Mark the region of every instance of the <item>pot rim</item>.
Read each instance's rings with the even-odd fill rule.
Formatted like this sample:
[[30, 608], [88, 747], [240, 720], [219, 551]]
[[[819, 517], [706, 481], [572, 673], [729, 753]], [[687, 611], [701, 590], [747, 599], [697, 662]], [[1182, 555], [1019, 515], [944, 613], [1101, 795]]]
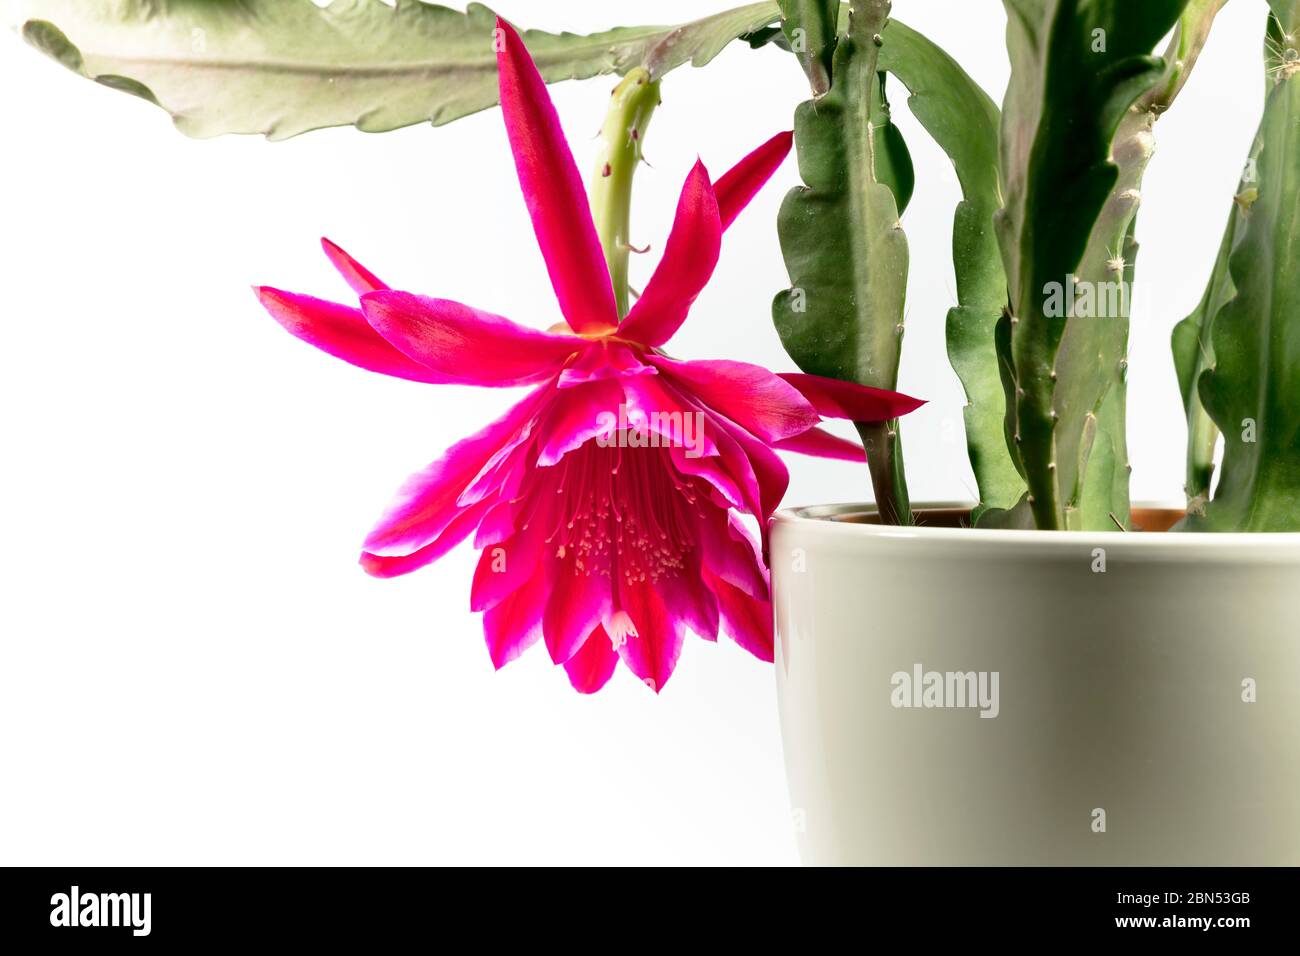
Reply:
[[[848, 539], [860, 537], [960, 546], [1003, 544], [1045, 549], [1076, 548], [1086, 542], [1136, 549], [1144, 553], [1169, 552], [1187, 555], [1188, 551], [1209, 552], [1213, 554], [1236, 550], [1240, 556], [1263, 557], [1285, 553], [1294, 556], [1300, 549], [1300, 532], [1177, 532], [1055, 531], [930, 527], [919, 525], [901, 527], [832, 520], [842, 516], [876, 512], [872, 503], [838, 503], [780, 509], [770, 521], [771, 528], [786, 527], [830, 539]], [[946, 501], [913, 504], [916, 512], [970, 510], [975, 503]], [[1134, 502], [1134, 509], [1183, 510], [1183, 505], [1166, 502]]]

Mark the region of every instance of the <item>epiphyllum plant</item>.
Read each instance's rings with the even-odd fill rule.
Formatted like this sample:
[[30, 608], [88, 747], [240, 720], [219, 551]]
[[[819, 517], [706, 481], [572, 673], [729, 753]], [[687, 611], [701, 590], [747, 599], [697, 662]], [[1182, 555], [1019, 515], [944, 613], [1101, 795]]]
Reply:
[[[1128, 332], [1144, 181], [1161, 117], [1177, 104], [1225, 0], [1004, 0], [1011, 78], [1000, 108], [944, 50], [894, 17], [890, 0], [763, 0], [676, 26], [621, 26], [593, 36], [525, 32], [542, 74], [524, 68], [522, 47], [480, 3], [460, 12], [415, 0], [339, 0], [324, 7], [302, 0], [162, 4], [140, 0], [9, 0], [24, 37], [74, 71], [158, 103], [190, 134], [263, 133], [276, 139], [335, 124], [379, 131], [419, 122], [443, 124], [501, 101], [569, 332], [530, 332], [459, 306], [392, 293], [336, 250], [333, 255], [363, 297], [361, 311], [267, 293], [273, 311], [303, 336], [363, 366], [427, 381], [465, 381], [448, 359], [452, 342], [493, 342], [493, 383], [538, 384], [535, 432], [475, 480], [474, 494], [410, 534], [376, 532], [366, 560], [375, 571], [401, 569], [434, 554], [468, 525], [506, 520], [473, 496], [515, 476], [523, 459], [550, 480], [589, 455], [595, 432], [556, 411], [604, 407], [616, 399], [647, 410], [708, 410], [710, 452], [698, 461], [648, 454], [695, 499], [765, 517], [783, 485], [770, 449], [791, 443], [856, 456], [812, 429], [810, 410], [852, 417], [864, 443], [881, 522], [912, 523], [901, 429], [890, 408], [860, 405], [853, 384], [893, 392], [902, 356], [910, 253], [903, 221], [915, 183], [908, 147], [892, 120], [886, 84], [901, 84], [915, 119], [951, 159], [963, 192], [952, 226], [956, 301], [946, 318], [947, 355], [964, 388], [966, 445], [980, 495], [969, 521], [977, 527], [1097, 531], [1130, 530], [1127, 412]], [[1185, 531], [1300, 531], [1300, 85], [1300, 0], [1267, 0], [1265, 111], [1203, 301], [1174, 333], [1174, 353], [1188, 428]], [[796, 111], [794, 137], [803, 185], [787, 195], [776, 224], [791, 283], [773, 301], [773, 321], [788, 353], [819, 385], [730, 365], [673, 362], [659, 351], [708, 276], [719, 233], [778, 160], [786, 140], [775, 140], [714, 186], [701, 167], [691, 173], [661, 269], [634, 307], [627, 291], [627, 210], [640, 139], [664, 74], [687, 63], [702, 66], [735, 39], [791, 50], [807, 77], [812, 97]], [[595, 232], [539, 84], [609, 73], [622, 74], [593, 191]], [[622, 590], [605, 599], [582, 594], [575, 620], [626, 629]], [[558, 657], [590, 643], [568, 634], [547, 640]], [[527, 523], [515, 514], [503, 529], [479, 533], [482, 544]], [[509, 37], [499, 82], [492, 35]], [[735, 375], [746, 376], [744, 408], [734, 402]], [[537, 630], [526, 621], [513, 628], [515, 646]], [[707, 585], [721, 573], [704, 558], [699, 573]], [[657, 660], [663, 677], [676, 637]]]
[[921, 404], [898, 393], [805, 375], [779, 375], [743, 362], [672, 360], [661, 349], [683, 322], [718, 261], [721, 235], [790, 150], [790, 134], [777, 135], [714, 185], [700, 162], [687, 177], [661, 262], [640, 298], [627, 309], [627, 188], [640, 154], [640, 134], [660, 92], [645, 70], [633, 70], [615, 92], [596, 213], [613, 238], [603, 249], [581, 180], [542, 79], [518, 34], [497, 21], [500, 99], [520, 182], [565, 323], [544, 333], [457, 303], [394, 291], [331, 242], [325, 250], [360, 297], [360, 310], [270, 288], [256, 290], [270, 313], [296, 336], [360, 367], [421, 382], [537, 387], [503, 416], [411, 478], [366, 541], [361, 565], [378, 577], [404, 574], [429, 564], [471, 534], [482, 553], [472, 586], [472, 608], [483, 613], [487, 645], [496, 667], [515, 658], [540, 637], [579, 691], [594, 692], [608, 682], [620, 657], [647, 686], [660, 690], [674, 670], [686, 629], [714, 641], [720, 627], [754, 656], [771, 662], [773, 650], [767, 575], [754, 542], [735, 513], [750, 515], [764, 525], [784, 494], [788, 475], [774, 448], [861, 459], [862, 449], [816, 429], [822, 414], [868, 422], [896, 418]]

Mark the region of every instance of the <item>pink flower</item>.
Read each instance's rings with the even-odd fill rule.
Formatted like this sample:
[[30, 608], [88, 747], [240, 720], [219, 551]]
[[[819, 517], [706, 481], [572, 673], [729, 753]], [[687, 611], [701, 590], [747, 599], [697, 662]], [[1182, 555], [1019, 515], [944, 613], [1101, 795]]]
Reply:
[[429, 564], [472, 533], [481, 554], [471, 591], [471, 609], [482, 612], [489, 654], [498, 669], [540, 639], [579, 692], [592, 693], [606, 684], [620, 659], [656, 692], [664, 686], [676, 664], [687, 628], [711, 642], [721, 629], [753, 655], [771, 662], [773, 643], [767, 571], [741, 515], [765, 524], [787, 487], [787, 473], [774, 448], [862, 461], [862, 448], [817, 429], [821, 414], [869, 422], [896, 418], [922, 404], [903, 395], [805, 375], [780, 375], [737, 361], [679, 361], [659, 349], [679, 328], [718, 261], [721, 235], [789, 152], [791, 134], [775, 136], [714, 184], [698, 162], [686, 179], [663, 258], [644, 292], [621, 322], [582, 182], [542, 80], [518, 35], [499, 21], [505, 42], [498, 58], [501, 104], [525, 199], [568, 331], [539, 331], [455, 302], [394, 291], [328, 240], [324, 250], [360, 298], [360, 309], [268, 288], [257, 289], [263, 304], [288, 331], [323, 350], [366, 369], [421, 382], [535, 387], [511, 410], [409, 479], [365, 542], [360, 563], [373, 576], [399, 576]]

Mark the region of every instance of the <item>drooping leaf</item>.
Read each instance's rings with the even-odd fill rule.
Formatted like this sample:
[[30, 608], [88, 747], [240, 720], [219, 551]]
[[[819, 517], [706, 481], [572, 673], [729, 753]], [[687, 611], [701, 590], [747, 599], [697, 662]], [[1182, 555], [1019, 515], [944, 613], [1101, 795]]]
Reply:
[[[350, 125], [375, 133], [426, 121], [440, 125], [496, 104], [495, 13], [475, 2], [464, 12], [415, 0], [399, 0], [394, 7], [377, 0], [337, 0], [323, 8], [308, 0], [10, 0], [6, 10], [26, 39], [64, 65], [103, 84], [142, 96], [169, 112], [183, 133], [201, 138], [227, 133], [259, 133], [278, 140], [317, 128]], [[734, 39], [773, 23], [780, 12], [770, 0], [740, 7], [679, 26], [623, 27], [587, 36], [527, 30], [523, 36], [547, 82], [627, 71], [644, 64], [656, 78], [682, 64], [704, 65]]]
[[1300, 27], [1300, 0], [1273, 0], [1272, 6], [1286, 17], [1269, 31], [1276, 44], [1270, 64], [1272, 83], [1261, 127], [1254, 193], [1238, 227], [1239, 235], [1229, 258], [1230, 279], [1237, 293], [1218, 313], [1212, 327], [1213, 366], [1200, 375], [1199, 390], [1204, 406], [1225, 437], [1221, 483], [1203, 515], [1189, 514], [1182, 527], [1189, 530], [1234, 531], [1300, 531], [1300, 63], [1294, 38]]

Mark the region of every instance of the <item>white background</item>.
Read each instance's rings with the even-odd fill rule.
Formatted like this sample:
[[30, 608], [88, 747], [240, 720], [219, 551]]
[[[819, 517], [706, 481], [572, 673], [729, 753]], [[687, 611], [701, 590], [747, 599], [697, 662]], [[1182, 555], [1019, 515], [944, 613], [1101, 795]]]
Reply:
[[[355, 564], [359, 542], [402, 478], [508, 405], [512, 394], [406, 383], [356, 370], [287, 336], [258, 306], [248, 286], [261, 283], [346, 300], [349, 292], [317, 250], [321, 234], [337, 240], [392, 285], [465, 301], [541, 328], [559, 319], [516, 185], [499, 112], [377, 136], [332, 129], [276, 145], [252, 138], [189, 141], [147, 103], [87, 83], [0, 33], [2, 345], [0, 352], [0, 862], [11, 864], [454, 863], [794, 863], [771, 671], [731, 644], [689, 640], [674, 678], [657, 698], [622, 669], [598, 697], [578, 697], [540, 647], [494, 674], [467, 596], [474, 555], [466, 546], [424, 572], [390, 582], [370, 579]], [[1136, 497], [1179, 496], [1183, 431], [1167, 340], [1170, 329], [1199, 299], [1261, 104], [1262, 0], [1230, 3], [1182, 100], [1160, 124], [1141, 217], [1138, 309], [1133, 321], [1131, 442]], [[636, 195], [635, 239], [661, 249], [681, 181], [698, 153], [715, 174], [789, 122], [806, 89], [793, 57], [734, 45], [706, 70], [681, 69], [667, 79]], [[903, 388], [932, 402], [907, 422], [908, 463], [915, 500], [968, 498], [973, 487], [960, 436], [961, 391], [944, 358], [941, 328], [954, 291], [948, 244], [958, 185], [947, 161], [910, 118], [895, 88], [896, 114], [913, 149], [919, 187], [905, 221], [913, 254]], [[672, 347], [682, 357], [729, 357], [790, 369], [768, 317], [771, 296], [786, 284], [773, 223], [782, 193], [797, 181], [791, 161], [728, 235], [718, 272]], [[895, 14], [948, 48], [999, 102], [1005, 87], [1004, 16], [997, 0], [896, 0]], [[725, 8], [726, 0], [499, 1], [502, 13], [524, 25], [586, 32], [620, 23], [677, 22]], [[609, 78], [551, 88], [582, 168], [590, 167]], [[864, 468], [796, 459], [789, 504], [861, 499], [866, 493]], [[635, 263], [642, 282], [658, 255]]]

